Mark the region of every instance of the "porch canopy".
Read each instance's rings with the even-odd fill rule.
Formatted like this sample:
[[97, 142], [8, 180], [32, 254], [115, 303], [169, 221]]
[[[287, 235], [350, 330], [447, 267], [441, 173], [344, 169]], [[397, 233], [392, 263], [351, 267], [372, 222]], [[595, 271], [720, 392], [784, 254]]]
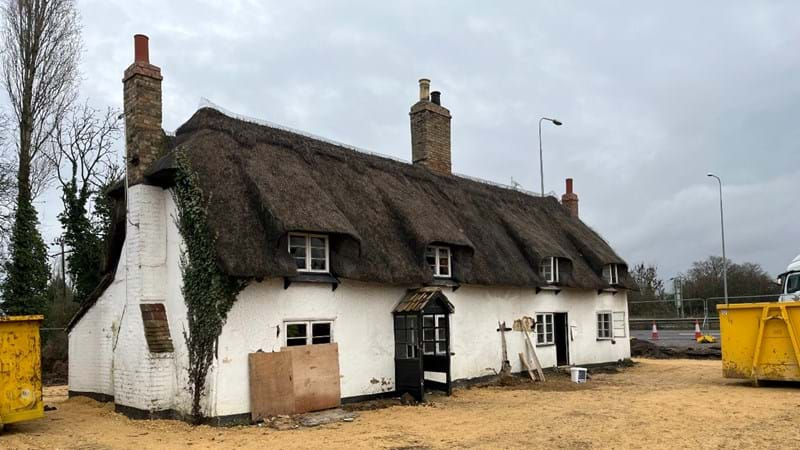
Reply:
[[394, 309], [393, 313], [397, 314], [410, 313], [420, 313], [432, 302], [437, 302], [450, 314], [454, 313], [454, 307], [444, 294], [439, 287], [428, 286], [409, 291], [406, 295]]

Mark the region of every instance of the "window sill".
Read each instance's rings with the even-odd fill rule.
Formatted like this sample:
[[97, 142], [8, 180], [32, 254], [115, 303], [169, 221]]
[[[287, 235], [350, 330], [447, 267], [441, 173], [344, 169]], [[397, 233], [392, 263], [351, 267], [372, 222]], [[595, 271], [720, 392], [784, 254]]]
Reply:
[[536, 292], [537, 294], [543, 291], [548, 291], [552, 292], [556, 295], [558, 295], [561, 291], [561, 287], [557, 285], [553, 284], [554, 285], [548, 285], [544, 286], [536, 287]]
[[616, 339], [612, 338], [596, 338], [596, 341], [600, 342], [601, 341], [613, 341]]
[[598, 290], [598, 294], [606, 293], [610, 293], [613, 295], [615, 295], [620, 290], [615, 287], [608, 287], [610, 288], [606, 288], [600, 289]]
[[426, 283], [426, 286], [445, 287], [451, 287], [454, 293], [461, 285], [456, 281], [451, 278], [447, 278], [435, 277], [434, 280], [429, 283]]
[[556, 345], [553, 343], [544, 343], [542, 344], [535, 344], [536, 347], [551, 347]]
[[340, 282], [337, 278], [329, 273], [299, 272], [299, 275], [284, 277], [284, 289], [287, 289], [293, 283], [313, 283], [332, 284], [332, 291], [336, 290]]

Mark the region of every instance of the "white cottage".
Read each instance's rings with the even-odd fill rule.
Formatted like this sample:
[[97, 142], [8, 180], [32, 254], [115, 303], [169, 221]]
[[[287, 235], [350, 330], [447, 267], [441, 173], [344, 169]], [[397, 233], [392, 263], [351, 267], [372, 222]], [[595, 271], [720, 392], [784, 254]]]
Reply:
[[[625, 263], [602, 238], [578, 218], [578, 201], [569, 179], [563, 202], [451, 174], [450, 115], [437, 92], [429, 92], [429, 80], [420, 80], [420, 100], [411, 107], [412, 163], [396, 161], [291, 130], [234, 117], [212, 108], [202, 108], [170, 137], [161, 130], [161, 71], [149, 62], [146, 36], [135, 36], [135, 59], [123, 78], [126, 128], [127, 181], [109, 193], [118, 203], [105, 279], [69, 325], [69, 393], [114, 401], [118, 410], [135, 417], [184, 417], [191, 409], [187, 370], [187, 308], [181, 292], [181, 236], [175, 222], [177, 212], [173, 194], [177, 151], [185, 154], [208, 199], [209, 226], [216, 236], [217, 265], [226, 275], [248, 281], [226, 318], [206, 384], [202, 413], [220, 424], [250, 420], [248, 354], [258, 351], [271, 352], [292, 346], [337, 342], [343, 401], [410, 392], [419, 397], [425, 388], [450, 390], [452, 383], [489, 376], [501, 368], [502, 348], [498, 322], [512, 323], [525, 316], [536, 319], [534, 339], [540, 361], [544, 367], [607, 363], [630, 357], [626, 291], [633, 286]], [[507, 332], [509, 356], [525, 352], [523, 333]], [[510, 357], [513, 372], [522, 371], [519, 359]]]

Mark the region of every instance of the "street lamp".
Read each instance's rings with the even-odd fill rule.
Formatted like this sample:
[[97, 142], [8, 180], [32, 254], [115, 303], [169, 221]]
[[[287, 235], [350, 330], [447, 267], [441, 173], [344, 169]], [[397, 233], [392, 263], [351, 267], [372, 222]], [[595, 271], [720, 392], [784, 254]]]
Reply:
[[554, 119], [545, 117], [539, 119], [538, 127], [539, 133], [540, 166], [541, 190], [542, 197], [544, 197], [544, 192], [543, 169], [542, 144], [542, 121], [546, 120], [552, 122], [555, 126], [560, 126], [563, 124], [558, 120]]
[[727, 272], [727, 262], [725, 250], [724, 220], [723, 208], [722, 193], [722, 183], [719, 177], [712, 173], [708, 173], [707, 176], [714, 178], [718, 181], [719, 187], [720, 211], [721, 232], [722, 242], [723, 271], [723, 280], [724, 294], [725, 304], [728, 304]]

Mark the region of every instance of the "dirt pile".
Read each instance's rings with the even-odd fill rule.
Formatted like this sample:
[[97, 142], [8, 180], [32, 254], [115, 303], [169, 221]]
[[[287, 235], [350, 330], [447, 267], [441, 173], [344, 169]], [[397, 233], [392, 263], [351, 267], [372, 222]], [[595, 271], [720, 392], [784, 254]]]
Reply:
[[637, 357], [659, 359], [721, 359], [721, 347], [718, 345], [708, 345], [700, 347], [667, 347], [661, 346], [649, 341], [631, 338], [630, 343], [632, 357]]

